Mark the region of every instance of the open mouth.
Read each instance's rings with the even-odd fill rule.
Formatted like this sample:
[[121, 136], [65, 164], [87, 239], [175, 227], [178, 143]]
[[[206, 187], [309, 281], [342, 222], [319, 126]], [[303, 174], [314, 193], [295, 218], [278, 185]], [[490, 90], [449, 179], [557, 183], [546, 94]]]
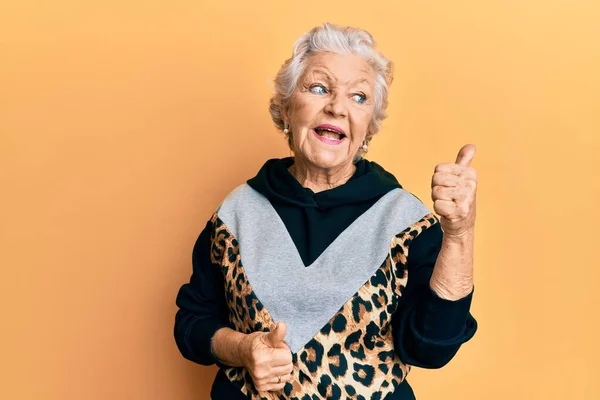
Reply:
[[330, 125], [325, 124], [317, 126], [314, 130], [315, 132], [322, 141], [329, 142], [341, 142], [346, 136], [344, 132], [341, 128]]

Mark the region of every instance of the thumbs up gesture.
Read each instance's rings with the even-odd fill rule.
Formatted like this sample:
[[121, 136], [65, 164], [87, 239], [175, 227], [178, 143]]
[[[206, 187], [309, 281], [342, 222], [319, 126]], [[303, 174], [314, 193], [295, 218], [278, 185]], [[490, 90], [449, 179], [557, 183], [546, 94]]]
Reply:
[[475, 146], [469, 144], [462, 147], [454, 163], [437, 164], [432, 180], [432, 197], [434, 210], [440, 217], [441, 226], [445, 236], [451, 238], [460, 237], [474, 229], [476, 210], [477, 173], [470, 165], [475, 155]]
[[279, 322], [273, 330], [267, 333], [263, 332], [257, 332], [246, 335], [240, 343], [240, 357], [243, 361], [244, 367], [247, 368], [253, 380], [254, 385], [259, 392], [268, 391], [277, 391], [283, 389], [285, 383], [291, 379], [291, 373], [293, 369], [291, 350], [284, 341], [287, 331], [287, 327], [283, 322]]

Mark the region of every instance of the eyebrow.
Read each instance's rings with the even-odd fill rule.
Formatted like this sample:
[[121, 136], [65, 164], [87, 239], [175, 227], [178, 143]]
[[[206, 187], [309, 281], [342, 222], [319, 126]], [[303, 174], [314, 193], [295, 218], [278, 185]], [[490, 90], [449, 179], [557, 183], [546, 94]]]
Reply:
[[[328, 80], [336, 82], [339, 81], [331, 75], [326, 71], [326, 67], [319, 66], [319, 67], [314, 69], [311, 73], [314, 74], [320, 73], [326, 76]], [[365, 78], [358, 78], [350, 81], [346, 83], [348, 83], [354, 85], [356, 85], [364, 83], [369, 84], [369, 80]], [[361, 72], [365, 72], [367, 71], [363, 71]]]
[[355, 85], [364, 83], [369, 84], [369, 80], [365, 78], [363, 78], [358, 80], [352, 83], [355, 84]]
[[[320, 68], [315, 68], [312, 72], [311, 70], [311, 74], [320, 74], [324, 75], [330, 80], [336, 80], [325, 70], [326, 68], [324, 67], [318, 67]], [[322, 68], [324, 69], [321, 69]]]

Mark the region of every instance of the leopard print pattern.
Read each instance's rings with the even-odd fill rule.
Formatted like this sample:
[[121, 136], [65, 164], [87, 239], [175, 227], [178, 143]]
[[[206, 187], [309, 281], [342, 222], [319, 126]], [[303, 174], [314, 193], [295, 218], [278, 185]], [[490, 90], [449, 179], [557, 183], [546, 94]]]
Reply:
[[[358, 291], [301, 350], [293, 356], [292, 380], [279, 392], [257, 392], [247, 370], [243, 368], [226, 368], [225, 373], [232, 382], [240, 387], [242, 392], [253, 400], [316, 400], [321, 398], [334, 399], [382, 399], [400, 385], [410, 370], [410, 366], [402, 363], [394, 351], [391, 321], [408, 280], [407, 259], [410, 244], [421, 232], [438, 223], [437, 216], [429, 214], [392, 238], [388, 255], [383, 263], [372, 276]], [[247, 278], [240, 258], [238, 242], [216, 214], [212, 219], [213, 227], [211, 258], [213, 263], [220, 265], [225, 278], [226, 300], [230, 310], [230, 321], [239, 332], [269, 331], [275, 327], [274, 321], [255, 295]]]
[[[211, 234], [211, 260], [213, 264], [219, 265], [224, 276], [226, 302], [229, 310], [229, 321], [234, 326], [236, 331], [248, 334], [254, 332], [261, 331], [268, 332], [276, 327], [271, 317], [255, 295], [249, 283], [240, 258], [238, 242], [215, 212], [211, 220], [214, 229]], [[229, 380], [241, 388], [241, 392], [253, 399], [277, 399], [277, 397], [261, 397], [252, 383], [252, 379], [247, 369], [239, 367], [227, 367], [224, 371]]]

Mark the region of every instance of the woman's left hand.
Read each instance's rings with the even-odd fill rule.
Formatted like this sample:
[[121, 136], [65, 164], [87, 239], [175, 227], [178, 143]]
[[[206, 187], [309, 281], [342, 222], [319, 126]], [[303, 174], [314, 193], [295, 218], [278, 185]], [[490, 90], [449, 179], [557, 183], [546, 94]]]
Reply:
[[472, 232], [474, 228], [476, 211], [477, 172], [469, 166], [475, 155], [475, 145], [469, 144], [462, 147], [459, 152], [455, 163], [445, 163], [437, 165], [432, 179], [432, 197], [434, 210], [440, 217], [440, 221], [445, 237], [450, 238], [458, 238], [463, 236], [467, 233]]

